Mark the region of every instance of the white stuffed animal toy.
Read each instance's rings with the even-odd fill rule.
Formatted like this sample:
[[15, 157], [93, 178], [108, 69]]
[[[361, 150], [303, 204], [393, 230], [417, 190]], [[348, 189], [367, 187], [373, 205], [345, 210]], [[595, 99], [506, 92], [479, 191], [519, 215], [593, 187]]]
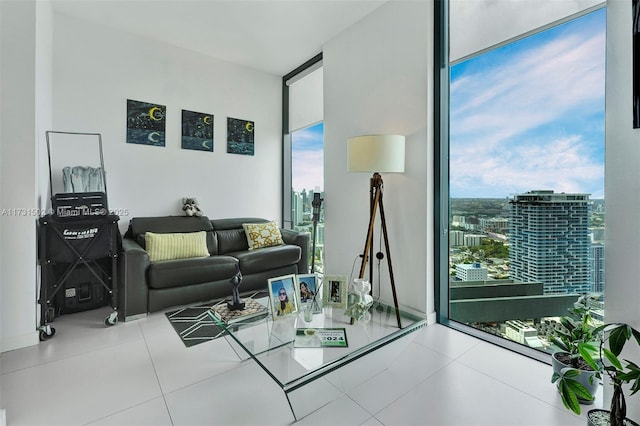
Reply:
[[193, 216], [200, 217], [204, 215], [199, 207], [198, 202], [195, 198], [190, 198], [186, 197], [182, 199], [183, 205], [182, 209], [187, 216]]

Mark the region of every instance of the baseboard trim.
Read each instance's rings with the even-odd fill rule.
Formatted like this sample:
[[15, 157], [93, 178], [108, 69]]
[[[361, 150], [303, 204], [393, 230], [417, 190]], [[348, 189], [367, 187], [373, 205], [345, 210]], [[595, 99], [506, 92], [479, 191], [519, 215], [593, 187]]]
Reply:
[[32, 332], [20, 335], [8, 337], [3, 336], [0, 345], [0, 353], [8, 352], [8, 351], [20, 349], [31, 346], [39, 344], [39, 330], [35, 330]]

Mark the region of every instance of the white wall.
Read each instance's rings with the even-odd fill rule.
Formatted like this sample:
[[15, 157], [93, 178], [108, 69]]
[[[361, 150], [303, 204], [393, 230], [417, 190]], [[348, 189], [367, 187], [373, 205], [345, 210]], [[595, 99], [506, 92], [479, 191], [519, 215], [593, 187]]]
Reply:
[[[281, 220], [281, 77], [225, 62], [55, 13], [54, 26], [54, 93], [53, 106], [55, 131], [101, 132], [108, 188], [109, 208], [114, 209], [128, 209], [128, 216], [121, 214], [120, 228], [124, 230], [130, 217], [181, 214], [181, 197], [192, 196], [197, 198], [204, 213], [211, 218], [254, 216]], [[126, 99], [163, 104], [167, 106], [166, 147], [126, 144]], [[181, 149], [181, 109], [214, 114], [214, 153]], [[226, 153], [226, 117], [255, 120], [255, 156], [249, 156]]]
[[[640, 329], [640, 286], [638, 282], [636, 268], [640, 251], [640, 228], [637, 223], [640, 213], [640, 129], [632, 129], [632, 29], [631, 0], [614, 0], [607, 3], [607, 31], [606, 50], [607, 54], [606, 83], [606, 136], [605, 169], [606, 217], [605, 270], [606, 289], [605, 318], [607, 322], [622, 321]], [[627, 397], [628, 417], [636, 421], [640, 418], [640, 403], [637, 396]], [[637, 362], [640, 357], [640, 351], [636, 350], [630, 358]], [[605, 401], [609, 401], [610, 391], [607, 389]]]
[[[326, 44], [323, 49], [325, 117], [325, 222], [326, 273], [350, 275], [356, 258], [363, 251], [369, 216], [369, 174], [347, 172], [346, 157], [346, 142], [349, 137], [364, 134], [400, 134], [406, 136], [406, 173], [384, 175], [384, 202], [394, 273], [400, 305], [417, 312], [433, 314], [433, 193], [431, 177], [433, 173], [433, 150], [432, 115], [433, 95], [432, 51], [433, 7], [432, 2], [395, 1], [387, 3]], [[383, 299], [392, 301], [386, 258], [381, 269]], [[358, 258], [352, 277], [357, 277], [360, 263]], [[377, 253], [380, 233], [377, 226], [375, 238]]]
[[[0, 352], [35, 344], [38, 340], [36, 329], [37, 318], [36, 311], [36, 213], [38, 190], [38, 173], [36, 165], [39, 137], [36, 132], [50, 121], [51, 112], [47, 102], [50, 97], [51, 87], [47, 69], [51, 52], [46, 40], [51, 38], [51, 11], [48, 2], [25, 1], [1, 1], [2, 13], [1, 35], [0, 108], [0, 207], [4, 209], [0, 221], [0, 291], [2, 295], [0, 299]], [[41, 71], [36, 71], [36, 66], [42, 66]]]
[[[2, 91], [0, 125], [0, 208], [34, 210], [48, 205], [48, 172], [45, 135], [46, 130], [102, 133], [110, 208], [122, 210], [120, 226], [123, 232], [132, 216], [181, 215], [181, 197], [197, 196], [205, 213], [212, 218], [255, 216], [281, 220], [281, 77], [205, 57], [197, 54], [52, 13], [49, 1], [19, 1], [2, 1], [0, 87]], [[0, 228], [0, 352], [36, 344], [39, 307], [37, 301], [36, 215], [2, 215]], [[126, 144], [126, 98], [159, 103], [167, 106], [167, 143], [165, 148]], [[180, 149], [181, 108], [215, 114], [214, 153]], [[255, 156], [245, 156], [226, 153], [226, 117], [255, 120]]]

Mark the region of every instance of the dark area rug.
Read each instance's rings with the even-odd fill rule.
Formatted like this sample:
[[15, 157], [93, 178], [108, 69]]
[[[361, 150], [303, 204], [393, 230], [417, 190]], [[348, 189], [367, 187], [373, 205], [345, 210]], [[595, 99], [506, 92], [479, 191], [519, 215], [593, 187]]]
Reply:
[[166, 316], [186, 347], [190, 347], [195, 345], [213, 340], [223, 335], [224, 331], [221, 327], [217, 326], [208, 313], [210, 310], [211, 304], [207, 305], [188, 307], [166, 313]]

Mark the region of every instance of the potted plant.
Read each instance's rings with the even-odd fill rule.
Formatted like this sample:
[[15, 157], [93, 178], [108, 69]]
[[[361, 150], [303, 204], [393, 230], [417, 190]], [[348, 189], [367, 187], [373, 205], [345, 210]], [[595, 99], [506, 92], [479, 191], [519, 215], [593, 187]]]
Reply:
[[553, 369], [552, 382], [556, 384], [565, 406], [578, 414], [580, 413], [579, 403], [586, 404], [593, 404], [593, 395], [597, 389], [598, 381], [596, 375], [598, 369], [590, 366], [582, 356], [582, 352], [595, 352], [598, 329], [593, 322], [589, 302], [594, 299], [590, 296], [584, 295], [579, 297], [574, 306], [568, 309], [569, 315], [560, 318], [562, 329], [556, 329], [550, 340], [561, 350], [552, 354], [552, 365]]
[[620, 426], [625, 425], [639, 425], [626, 418], [626, 402], [624, 392], [624, 385], [630, 385], [631, 395], [635, 394], [640, 388], [640, 367], [635, 363], [626, 359], [622, 362], [619, 358], [627, 342], [633, 338], [640, 348], [640, 332], [627, 324], [621, 323], [604, 324], [596, 330], [600, 338], [598, 349], [598, 358], [593, 358], [591, 350], [581, 349], [581, 356], [591, 367], [597, 370], [599, 377], [604, 371], [614, 389], [609, 411], [603, 410], [590, 410], [588, 414], [589, 424], [593, 426], [600, 425]]

